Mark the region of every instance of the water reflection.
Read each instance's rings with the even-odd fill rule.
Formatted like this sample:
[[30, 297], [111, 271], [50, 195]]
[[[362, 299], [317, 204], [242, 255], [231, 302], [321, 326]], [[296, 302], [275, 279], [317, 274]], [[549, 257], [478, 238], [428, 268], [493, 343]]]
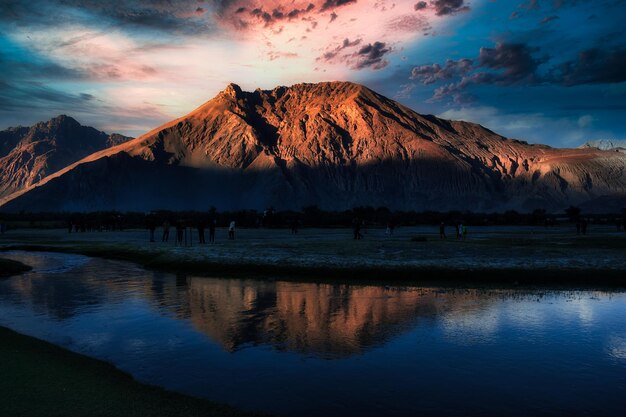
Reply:
[[196, 328], [218, 341], [231, 352], [247, 344], [267, 343], [278, 349], [314, 354], [343, 356], [355, 353], [384, 342], [420, 318], [432, 317], [438, 311], [432, 293], [424, 291], [405, 291], [391, 288], [305, 283], [279, 282], [249, 282], [244, 280], [191, 278], [189, 282], [189, 295], [190, 317]]
[[[74, 255], [13, 253], [13, 257], [34, 265], [34, 272], [10, 280], [0, 287], [0, 296], [16, 303], [31, 303], [41, 313], [63, 320], [104, 304], [122, 303], [139, 297], [165, 315], [190, 321], [196, 329], [221, 345], [225, 351], [234, 352], [247, 346], [271, 345], [274, 349], [328, 357], [342, 357], [363, 352], [375, 346], [381, 345], [413, 327], [419, 322], [438, 321], [445, 335], [453, 342], [465, 345], [488, 343], [496, 333], [501, 319], [498, 308], [492, 307], [501, 300], [513, 299], [533, 301], [556, 296], [552, 293], [499, 290], [451, 290], [313, 283], [196, 277], [147, 271], [130, 264], [88, 258]], [[544, 309], [524, 305], [508, 314], [519, 326], [540, 327], [545, 317]], [[568, 309], [575, 309], [582, 323], [590, 323], [593, 313], [586, 300], [573, 293], [558, 293], [578, 302], [569, 304]]]
[[521, 416], [545, 414], [545, 410], [557, 410], [560, 415], [622, 415], [624, 407], [626, 352], [626, 294], [583, 291], [458, 290], [206, 278], [146, 271], [134, 265], [71, 255], [14, 253], [2, 255], [35, 265], [35, 271], [0, 282], [0, 324], [110, 362], [143, 381], [198, 396], [219, 400], [249, 409], [287, 416], [327, 416], [500, 415]]

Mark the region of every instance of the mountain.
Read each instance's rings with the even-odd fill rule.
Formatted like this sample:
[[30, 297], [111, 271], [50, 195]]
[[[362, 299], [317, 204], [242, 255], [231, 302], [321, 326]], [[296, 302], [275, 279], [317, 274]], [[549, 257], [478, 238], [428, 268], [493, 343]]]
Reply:
[[97, 151], [117, 145], [131, 139], [127, 137], [117, 134], [108, 135], [91, 127], [81, 126], [75, 119], [62, 115], [45, 122], [40, 122], [31, 127], [14, 127], [0, 132], [0, 198], [29, 187], [51, 174]]
[[247, 92], [232, 83], [214, 98], [187, 115], [163, 125], [133, 140], [91, 155], [44, 179], [34, 186], [0, 200], [4, 210], [38, 209], [57, 210], [146, 210], [158, 208], [206, 210], [211, 205], [223, 210], [253, 208], [297, 209], [314, 204], [325, 209], [343, 209], [364, 205], [416, 210], [531, 210], [535, 208], [558, 210], [603, 196], [623, 194], [626, 189], [626, 154], [595, 149], [558, 149], [505, 138], [477, 124], [439, 119], [431, 115], [422, 115], [361, 85], [347, 82], [323, 82]]
[[597, 148], [603, 150], [609, 150], [622, 149], [626, 150], [626, 140], [615, 140], [602, 139], [598, 140], [594, 140], [586, 142], [579, 148]]

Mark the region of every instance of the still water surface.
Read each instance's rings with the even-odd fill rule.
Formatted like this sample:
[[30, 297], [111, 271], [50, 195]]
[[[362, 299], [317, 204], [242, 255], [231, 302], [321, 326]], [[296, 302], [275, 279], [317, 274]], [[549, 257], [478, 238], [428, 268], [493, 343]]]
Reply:
[[12, 252], [2, 254], [35, 267], [30, 273], [0, 281], [0, 325], [112, 363], [139, 380], [189, 394], [229, 403], [245, 409], [289, 416], [544, 415], [626, 415], [626, 293], [619, 292], [482, 290], [459, 290], [206, 278], [147, 271], [133, 264], [64, 254]]

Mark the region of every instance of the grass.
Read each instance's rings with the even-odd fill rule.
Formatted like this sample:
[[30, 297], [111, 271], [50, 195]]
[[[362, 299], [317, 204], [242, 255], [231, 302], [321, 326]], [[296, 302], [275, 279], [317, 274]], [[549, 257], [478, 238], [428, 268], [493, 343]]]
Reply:
[[135, 262], [147, 268], [171, 272], [210, 276], [269, 278], [322, 281], [329, 280], [372, 282], [382, 284], [407, 284], [459, 286], [496, 285], [517, 286], [521, 285], [587, 288], [626, 287], [626, 234], [609, 228], [595, 230], [593, 235], [579, 236], [567, 229], [523, 228], [514, 229], [502, 227], [475, 231], [467, 240], [461, 241], [450, 238], [442, 242], [435, 233], [425, 233], [425, 229], [404, 229], [392, 237], [385, 236], [384, 232], [371, 229], [362, 241], [353, 241], [349, 230], [304, 229], [299, 235], [293, 236], [282, 230], [241, 230], [236, 241], [218, 240], [217, 244], [185, 248], [159, 242], [150, 244], [144, 231], [68, 234], [61, 231], [13, 231], [0, 240], [0, 250], [56, 251]]
[[67, 416], [119, 417], [176, 416], [186, 417], [201, 416], [244, 416], [242, 412], [228, 406], [186, 396], [152, 386], [141, 384], [111, 365], [55, 346], [46, 342], [22, 335], [0, 326], [0, 414], [4, 417], [44, 417]]
[[32, 268], [20, 262], [8, 259], [0, 258], [0, 278], [7, 277], [31, 270]]

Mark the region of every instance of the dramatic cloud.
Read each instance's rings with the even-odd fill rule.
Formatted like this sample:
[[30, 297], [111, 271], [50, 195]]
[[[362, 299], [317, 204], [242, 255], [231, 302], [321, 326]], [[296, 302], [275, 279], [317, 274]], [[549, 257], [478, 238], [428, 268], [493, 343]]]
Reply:
[[428, 2], [424, 1], [420, 1], [414, 4], [414, 10], [418, 11], [422, 11], [431, 9], [435, 11], [436, 15], [440, 16], [449, 15], [453, 15], [460, 12], [465, 12], [470, 10], [469, 6], [465, 4], [464, 0], [431, 0]]
[[495, 74], [493, 80], [500, 83], [508, 84], [525, 79], [534, 78], [537, 68], [545, 59], [541, 60], [533, 57], [533, 53], [538, 51], [538, 48], [532, 48], [525, 44], [514, 44], [498, 43], [495, 48], [481, 48], [479, 53], [478, 62], [478, 67], [502, 71], [501, 73]]
[[352, 3], [356, 3], [357, 0], [325, 0], [321, 7], [321, 11], [325, 11], [329, 9], [333, 9]]
[[469, 10], [469, 7], [465, 6], [463, 0], [436, 0], [430, 3], [434, 6], [437, 15], [447, 15], [454, 14], [460, 12]]
[[376, 43], [366, 45], [354, 54], [352, 56], [355, 60], [352, 68], [361, 69], [369, 67], [373, 69], [380, 69], [388, 65], [388, 61], [383, 59], [384, 55], [390, 52], [391, 48], [387, 47], [385, 43], [379, 42], [374, 42]]
[[412, 68], [410, 78], [419, 81], [426, 85], [435, 83], [439, 81], [454, 80], [458, 81], [438, 87], [433, 96], [432, 100], [439, 100], [451, 96], [455, 102], [467, 102], [469, 98], [464, 91], [468, 86], [484, 84], [510, 85], [516, 83], [534, 83], [538, 81], [537, 69], [547, 58], [539, 59], [532, 56], [539, 49], [532, 48], [524, 44], [515, 44], [499, 43], [493, 48], [481, 48], [477, 59], [448, 60], [444, 66], [437, 64], [423, 65]]
[[76, 0], [33, 0], [29, 1], [9, 0], [3, 0], [0, 6], [0, 20], [5, 20], [21, 25], [43, 25], [76, 24], [87, 21], [91, 22], [96, 25], [102, 25], [142, 29], [160, 32], [189, 34], [208, 33], [215, 31], [213, 23], [203, 18], [206, 9], [198, 6], [198, 0], [179, 0], [175, 2], [165, 1], [135, 0], [122, 1]]
[[[345, 63], [355, 70], [359, 70], [367, 68], [378, 70], [383, 68], [388, 65], [388, 61], [384, 59], [385, 55], [392, 51], [392, 48], [388, 46], [383, 42], [374, 42], [361, 47], [355, 51], [354, 48], [361, 43], [362, 39], [357, 39], [350, 41], [347, 37], [341, 44], [317, 58], [317, 61], [336, 63], [341, 62]], [[346, 52], [345, 49], [350, 49], [350, 52]]]
[[606, 50], [598, 48], [588, 49], [580, 52], [576, 60], [569, 61], [557, 66], [551, 70], [550, 78], [555, 82], [561, 83], [567, 86], [572, 86], [584, 84], [605, 84], [626, 82], [626, 44], [621, 46]]
[[533, 48], [521, 43], [511, 44], [499, 43], [493, 48], [481, 48], [477, 59], [448, 60], [444, 66], [433, 64], [416, 66], [411, 70], [410, 79], [419, 80], [424, 86], [443, 81], [454, 81], [435, 88], [432, 100], [439, 100], [450, 97], [457, 103], [464, 103], [470, 100], [465, 90], [471, 85], [495, 85], [504, 86], [516, 84], [530, 85], [553, 84], [568, 86], [587, 84], [610, 84], [626, 82], [626, 44], [607, 49], [595, 48], [588, 49], [579, 53], [577, 59], [550, 66], [541, 73], [538, 68], [549, 61], [548, 56], [537, 57], [540, 48]]
[[[46, 119], [61, 112], [80, 116], [81, 122], [100, 121], [97, 127], [133, 129], [122, 132], [134, 135], [187, 112], [212, 97], [229, 82], [236, 82], [248, 90], [305, 82], [349, 80], [365, 84], [386, 95], [402, 98], [403, 103], [423, 112], [442, 113], [455, 103], [473, 102], [484, 107], [526, 107], [549, 114], [552, 110], [571, 115], [571, 120], [583, 120], [587, 129], [599, 129], [608, 118], [614, 125], [623, 126], [623, 104], [626, 99], [625, 69], [626, 37], [622, 29], [626, 3], [620, 0], [514, 0], [109, 0], [1, 0], [0, 9], [0, 127]], [[485, 39], [496, 39], [493, 44], [479, 44]]]
[[473, 61], [469, 59], [462, 59], [458, 61], [447, 60], [445, 65], [443, 67], [438, 64], [424, 65], [415, 67], [412, 69], [410, 78], [419, 80], [424, 84], [431, 84], [443, 80], [447, 80], [461, 76], [466, 74], [473, 69]]

